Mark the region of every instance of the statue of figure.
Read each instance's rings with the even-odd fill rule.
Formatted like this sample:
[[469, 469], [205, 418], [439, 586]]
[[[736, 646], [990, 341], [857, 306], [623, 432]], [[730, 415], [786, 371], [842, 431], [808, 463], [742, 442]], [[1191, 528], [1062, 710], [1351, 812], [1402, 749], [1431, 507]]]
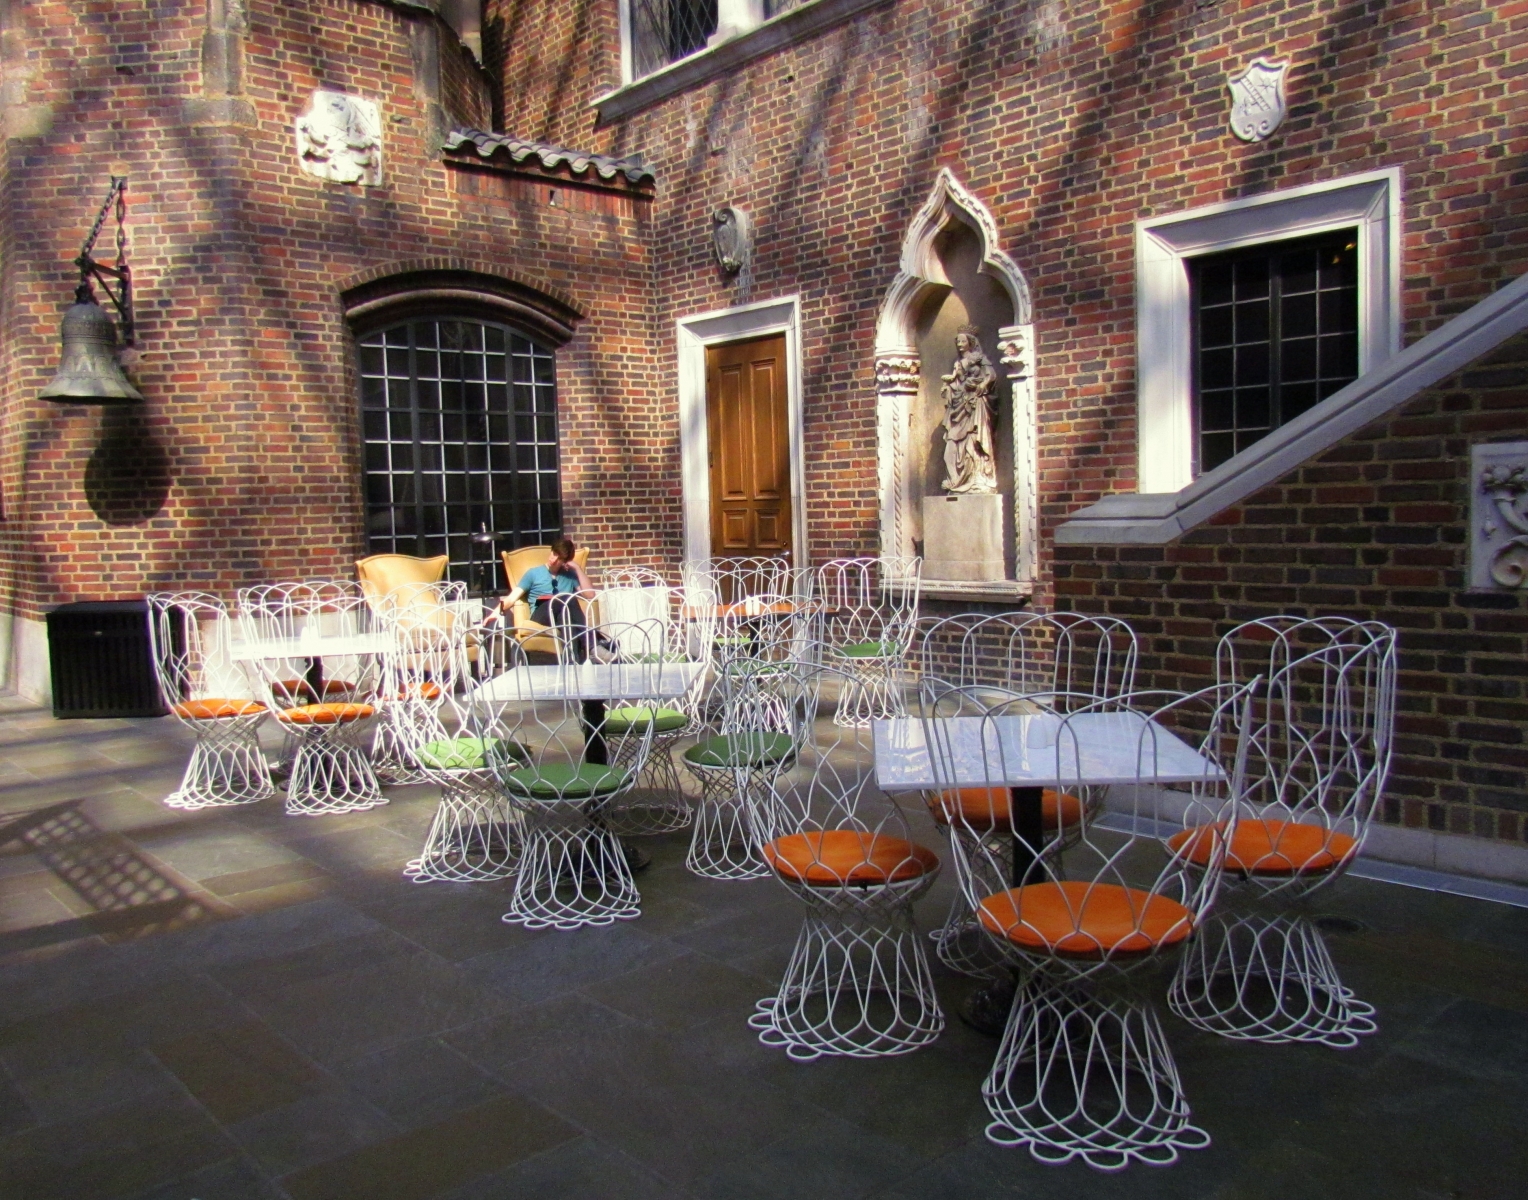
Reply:
[[942, 485], [945, 490], [954, 493], [994, 493], [997, 487], [992, 430], [992, 413], [997, 376], [995, 370], [980, 346], [977, 328], [964, 324], [956, 333], [956, 355], [951, 373], [942, 376], [941, 398], [945, 408], [945, 463], [948, 475]]

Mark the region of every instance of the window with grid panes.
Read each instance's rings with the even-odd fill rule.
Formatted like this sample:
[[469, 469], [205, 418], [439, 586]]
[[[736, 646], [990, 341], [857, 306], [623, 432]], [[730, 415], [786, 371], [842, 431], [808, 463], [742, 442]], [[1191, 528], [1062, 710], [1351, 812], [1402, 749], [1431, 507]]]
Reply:
[[[449, 577], [468, 581], [471, 562], [485, 563], [502, 548], [546, 542], [561, 534], [554, 357], [550, 351], [508, 326], [472, 320], [416, 319], [360, 337], [361, 397], [369, 552], [450, 557]], [[483, 528], [498, 535], [498, 545], [473, 549], [469, 536]]]
[[1355, 379], [1359, 371], [1357, 230], [1333, 233], [1190, 259], [1196, 474], [1212, 469]]

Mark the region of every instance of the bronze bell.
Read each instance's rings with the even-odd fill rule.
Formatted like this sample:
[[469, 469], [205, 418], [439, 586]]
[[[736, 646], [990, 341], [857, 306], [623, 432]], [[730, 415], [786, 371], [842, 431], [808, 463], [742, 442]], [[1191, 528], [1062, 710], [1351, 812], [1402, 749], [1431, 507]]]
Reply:
[[117, 329], [111, 318], [96, 301], [88, 283], [82, 283], [76, 292], [76, 302], [64, 316], [61, 329], [62, 352], [59, 370], [52, 381], [39, 395], [42, 399], [71, 404], [108, 404], [126, 401], [143, 401], [144, 397], [125, 376], [117, 359]]

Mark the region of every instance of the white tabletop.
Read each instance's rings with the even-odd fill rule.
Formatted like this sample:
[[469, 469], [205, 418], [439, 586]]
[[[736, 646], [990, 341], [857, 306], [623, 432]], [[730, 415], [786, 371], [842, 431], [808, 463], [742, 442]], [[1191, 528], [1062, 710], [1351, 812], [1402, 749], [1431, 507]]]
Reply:
[[470, 700], [492, 703], [538, 699], [628, 700], [676, 698], [686, 693], [706, 666], [702, 661], [658, 664], [640, 663], [524, 666], [515, 668], [480, 684], [469, 693]]
[[229, 657], [236, 661], [250, 661], [268, 659], [307, 659], [337, 656], [366, 656], [386, 653], [393, 643], [391, 636], [385, 633], [374, 632], [361, 634], [327, 635], [317, 634], [295, 638], [269, 639], [234, 642], [229, 646]]
[[[939, 719], [941, 729], [947, 731], [958, 786], [997, 784], [1013, 787], [1031, 787], [1148, 782], [1160, 783], [1223, 780], [1223, 771], [1171, 732], [1130, 711], [1074, 714], [1064, 724], [1054, 714]], [[930, 760], [923, 722], [915, 717], [872, 722], [877, 784], [887, 793], [940, 787]]]

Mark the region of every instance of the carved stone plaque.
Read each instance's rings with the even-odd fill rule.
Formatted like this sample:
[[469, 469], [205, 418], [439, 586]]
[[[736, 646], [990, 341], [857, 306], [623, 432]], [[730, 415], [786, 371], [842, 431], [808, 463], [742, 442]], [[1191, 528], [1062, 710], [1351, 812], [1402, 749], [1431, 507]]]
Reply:
[[1257, 142], [1265, 139], [1273, 134], [1287, 115], [1285, 80], [1290, 64], [1259, 57], [1238, 74], [1227, 80], [1232, 99], [1229, 123], [1234, 135], [1244, 141]]
[[719, 264], [727, 274], [734, 274], [741, 270], [750, 255], [752, 246], [751, 226], [747, 213], [738, 207], [727, 206], [713, 213], [713, 228], [712, 235], [713, 247]]
[[320, 90], [314, 92], [308, 110], [297, 118], [295, 124], [296, 147], [300, 166], [305, 173], [331, 182], [377, 186], [382, 183], [382, 132], [379, 106], [375, 102], [338, 92]]
[[1470, 587], [1484, 590], [1523, 590], [1528, 587], [1528, 442], [1476, 444], [1471, 450], [1470, 561]]

